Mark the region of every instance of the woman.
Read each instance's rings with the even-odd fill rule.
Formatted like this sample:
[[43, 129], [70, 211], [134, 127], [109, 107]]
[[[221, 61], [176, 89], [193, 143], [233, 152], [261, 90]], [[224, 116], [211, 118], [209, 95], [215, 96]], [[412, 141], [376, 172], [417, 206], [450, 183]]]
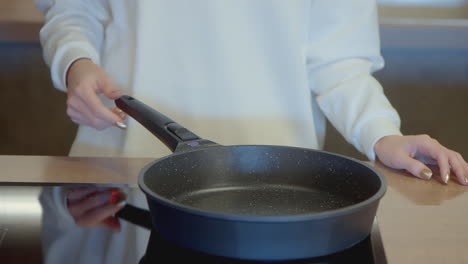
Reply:
[[[446, 184], [452, 176], [461, 184], [468, 185], [468, 166], [461, 156], [425, 135], [401, 136], [399, 115], [386, 98], [379, 83], [372, 76], [373, 72], [382, 68], [384, 64], [380, 53], [376, 5], [374, 0], [339, 1], [283, 0], [201, 0], [195, 1], [173, 0], [132, 1], [118, 0], [37, 0], [37, 4], [46, 15], [46, 22], [41, 32], [45, 60], [50, 67], [54, 86], [68, 94], [67, 113], [80, 126], [70, 156], [96, 156], [159, 157], [170, 154], [167, 148], [140, 125], [115, 108], [113, 101], [123, 94], [130, 94], [171, 117], [201, 136], [223, 144], [267, 144], [296, 146], [320, 149], [324, 143], [326, 117], [347, 140], [371, 160], [379, 159], [392, 168], [405, 169], [415, 176], [428, 181], [433, 173], [422, 161], [436, 163]], [[144, 251], [148, 234], [136, 227], [120, 222], [112, 216], [123, 204], [108, 202], [110, 196], [123, 191], [94, 187], [78, 188], [54, 188], [44, 190], [41, 199], [44, 206], [44, 243], [46, 263], [137, 263]], [[126, 198], [133, 204], [146, 205], [142, 194], [136, 190]], [[119, 203], [124, 195], [119, 193]]]

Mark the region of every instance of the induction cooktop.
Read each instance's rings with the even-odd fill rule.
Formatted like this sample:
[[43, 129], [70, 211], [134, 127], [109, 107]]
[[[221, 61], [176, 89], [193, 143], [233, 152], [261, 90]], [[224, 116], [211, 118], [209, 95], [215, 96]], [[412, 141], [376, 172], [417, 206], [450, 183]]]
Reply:
[[[157, 231], [152, 231], [148, 244], [145, 256], [140, 260], [139, 264], [168, 263], [196, 263], [213, 264], [252, 263], [268, 263], [270, 262], [249, 261], [234, 259], [230, 259], [217, 256], [209, 255], [181, 247], [163, 239]], [[350, 248], [334, 254], [308, 259], [304, 259], [288, 261], [274, 262], [272, 263], [290, 264], [304, 264], [308, 263], [335, 264], [349, 263], [370, 264], [385, 264], [387, 263], [377, 223], [375, 220], [374, 222], [371, 234], [362, 241]]]

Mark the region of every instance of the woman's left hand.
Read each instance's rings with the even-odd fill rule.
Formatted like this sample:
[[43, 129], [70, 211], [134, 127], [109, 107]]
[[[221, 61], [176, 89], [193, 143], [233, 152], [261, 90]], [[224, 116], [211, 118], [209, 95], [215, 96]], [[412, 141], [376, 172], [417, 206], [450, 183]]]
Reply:
[[375, 145], [374, 149], [378, 159], [385, 165], [395, 169], [405, 169], [413, 175], [419, 178], [429, 180], [432, 176], [432, 172], [425, 164], [438, 165], [443, 182], [448, 184], [450, 177], [456, 176], [459, 183], [463, 185], [468, 185], [468, 165], [460, 154], [443, 146], [436, 140], [427, 135], [405, 136], [398, 136], [386, 136], [380, 139]]

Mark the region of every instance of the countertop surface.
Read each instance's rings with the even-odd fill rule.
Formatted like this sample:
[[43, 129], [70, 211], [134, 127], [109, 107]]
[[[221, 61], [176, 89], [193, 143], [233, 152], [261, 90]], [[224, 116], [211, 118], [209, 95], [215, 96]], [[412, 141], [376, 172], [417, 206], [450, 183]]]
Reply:
[[[468, 187], [464, 187], [453, 181], [446, 185], [442, 183], [436, 174], [431, 181], [424, 181], [411, 176], [405, 172], [389, 169], [376, 162], [374, 166], [385, 175], [388, 182], [388, 189], [379, 206], [377, 214], [377, 221], [379, 226], [388, 263], [452, 263], [468, 263], [468, 255], [465, 251], [468, 247]], [[0, 174], [0, 184], [9, 185], [47, 184], [78, 183], [117, 183], [135, 185], [140, 171], [145, 165], [154, 160], [149, 158], [81, 158], [38, 156], [0, 156], [0, 166], [3, 170]]]
[[443, 184], [438, 175], [434, 175], [432, 180], [428, 181], [421, 180], [402, 172], [386, 168], [379, 164], [375, 164], [376, 168], [384, 174], [388, 181], [388, 189], [379, 206], [377, 216], [386, 255], [389, 263], [423, 263], [427, 264], [436, 263], [448, 263], [455, 264], [468, 263], [468, 255], [466, 251], [468, 247], [468, 186], [463, 186], [452, 180], [447, 185]]

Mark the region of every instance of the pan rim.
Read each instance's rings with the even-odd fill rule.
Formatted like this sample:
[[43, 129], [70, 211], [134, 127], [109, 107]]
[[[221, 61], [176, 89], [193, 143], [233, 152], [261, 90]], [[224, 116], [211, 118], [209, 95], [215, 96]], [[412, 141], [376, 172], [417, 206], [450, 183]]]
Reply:
[[[157, 159], [149, 163], [141, 169], [138, 178], [138, 185], [148, 198], [159, 203], [185, 213], [225, 221], [248, 222], [276, 223], [291, 222], [297, 222], [319, 220], [329, 218], [334, 218], [339, 216], [352, 214], [363, 210], [374, 203], [378, 204], [385, 194], [387, 190], [387, 181], [383, 174], [370, 165], [360, 160], [351, 157], [336, 153], [315, 149], [300, 147], [277, 145], [217, 145], [214, 146], [199, 148], [187, 151], [175, 152], [171, 154]], [[293, 215], [275, 216], [263, 216], [243, 215], [215, 212], [181, 204], [166, 198], [154, 192], [148, 188], [144, 182], [144, 178], [146, 171], [154, 165], [164, 160], [172, 158], [178, 155], [183, 155], [192, 152], [201, 151], [209, 149], [226, 148], [232, 147], [275, 147], [302, 150], [321, 153], [330, 155], [350, 161], [362, 166], [371, 171], [379, 178], [381, 184], [378, 190], [370, 197], [360, 202], [354, 204], [331, 210], [315, 213], [297, 214]]]

